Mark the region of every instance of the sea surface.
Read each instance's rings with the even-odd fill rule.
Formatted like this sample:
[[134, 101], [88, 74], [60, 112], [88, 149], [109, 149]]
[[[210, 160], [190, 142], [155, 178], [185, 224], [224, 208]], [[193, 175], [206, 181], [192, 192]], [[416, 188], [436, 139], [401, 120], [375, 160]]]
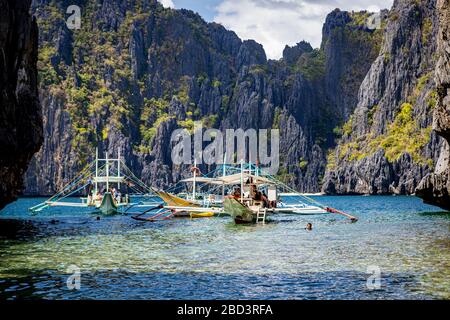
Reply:
[[[84, 209], [54, 208], [32, 217], [26, 209], [44, 200], [39, 198], [22, 198], [0, 211], [0, 299], [450, 299], [450, 213], [424, 204], [419, 198], [402, 196], [324, 196], [314, 198], [325, 204], [357, 216], [360, 221], [353, 223], [341, 216], [334, 214], [316, 216], [276, 215], [266, 225], [234, 225], [229, 216], [197, 219], [178, 219], [156, 222], [138, 222], [125, 215], [100, 218]], [[313, 224], [313, 231], [304, 230], [308, 221]]]

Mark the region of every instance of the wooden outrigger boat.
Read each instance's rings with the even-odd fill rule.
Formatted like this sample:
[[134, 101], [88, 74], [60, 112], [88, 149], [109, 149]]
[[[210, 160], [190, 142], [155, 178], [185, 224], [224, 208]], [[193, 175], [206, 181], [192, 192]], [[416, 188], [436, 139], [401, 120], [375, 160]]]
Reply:
[[198, 218], [211, 217], [215, 215], [215, 213], [219, 213], [219, 210], [215, 210], [211, 208], [204, 207], [195, 202], [184, 199], [163, 191], [157, 191], [153, 191], [164, 201], [166, 205], [164, 207], [175, 211], [175, 217], [183, 217]]
[[[222, 195], [217, 197], [223, 199], [218, 210], [222, 213], [230, 215], [237, 224], [248, 223], [265, 223], [266, 217], [275, 214], [319, 215], [320, 214], [337, 213], [345, 216], [353, 221], [358, 219], [354, 217], [332, 208], [327, 207], [308, 197], [299, 193], [271, 176], [263, 173], [260, 168], [251, 164], [245, 164], [241, 162], [240, 168], [223, 165], [222, 175], [217, 177], [197, 177], [194, 170], [194, 176], [180, 181], [181, 182], [193, 184], [193, 199], [195, 199], [195, 186], [200, 183], [208, 185], [218, 186], [222, 191]], [[200, 206], [198, 202], [190, 201], [180, 199], [171, 204], [177, 205], [176, 209], [181, 209], [185, 205], [190, 206], [189, 210], [197, 211], [202, 210], [211, 210], [204, 205]], [[280, 188], [284, 189], [289, 196], [295, 196], [302, 199], [293, 204], [287, 204], [281, 201], [277, 191]], [[251, 188], [263, 188], [267, 190], [267, 198], [255, 200], [251, 194]], [[240, 194], [232, 196], [225, 196], [225, 190], [234, 186], [240, 186]]]

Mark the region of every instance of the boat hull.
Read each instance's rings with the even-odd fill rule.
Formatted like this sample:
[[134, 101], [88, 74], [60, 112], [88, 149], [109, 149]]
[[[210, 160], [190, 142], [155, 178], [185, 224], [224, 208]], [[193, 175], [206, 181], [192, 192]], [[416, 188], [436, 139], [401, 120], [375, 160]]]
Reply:
[[193, 207], [200, 207], [200, 205], [194, 202], [186, 200], [169, 193], [161, 191], [158, 191], [157, 194], [168, 206], [172, 206]]
[[118, 208], [110, 192], [106, 192], [103, 197], [102, 200], [102, 201], [99, 207], [100, 212], [104, 215], [112, 215], [117, 214], [118, 210]]
[[224, 212], [228, 214], [232, 217], [236, 224], [244, 224], [253, 223], [256, 221], [256, 217], [252, 211], [247, 207], [240, 203], [240, 202], [233, 198], [227, 198], [225, 199], [224, 200]]

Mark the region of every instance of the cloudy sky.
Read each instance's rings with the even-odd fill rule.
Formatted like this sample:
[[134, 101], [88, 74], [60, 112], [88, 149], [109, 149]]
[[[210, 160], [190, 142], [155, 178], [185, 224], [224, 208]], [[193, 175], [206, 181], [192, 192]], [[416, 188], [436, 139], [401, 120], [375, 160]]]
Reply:
[[164, 6], [190, 9], [197, 12], [207, 21], [215, 21], [236, 32], [241, 39], [253, 39], [262, 44], [269, 58], [276, 59], [280, 58], [285, 44], [293, 45], [302, 40], [308, 41], [315, 47], [320, 47], [322, 26], [327, 14], [337, 7], [343, 10], [367, 10], [375, 12], [392, 6], [393, 0], [160, 0]]

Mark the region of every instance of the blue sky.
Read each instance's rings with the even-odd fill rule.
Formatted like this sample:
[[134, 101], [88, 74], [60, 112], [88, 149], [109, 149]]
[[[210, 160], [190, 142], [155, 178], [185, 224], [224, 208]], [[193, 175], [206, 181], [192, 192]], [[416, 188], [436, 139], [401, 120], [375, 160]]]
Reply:
[[216, 8], [223, 0], [172, 0], [176, 8], [186, 8], [194, 11], [199, 13], [204, 19], [210, 22], [213, 21], [216, 14]]
[[350, 11], [366, 10], [376, 12], [385, 8], [390, 9], [394, 0], [158, 0], [165, 6], [190, 9], [197, 12], [207, 21], [214, 21], [222, 24], [228, 29], [235, 31], [241, 39], [253, 39], [262, 44], [268, 57], [274, 59], [279, 59], [286, 44], [291, 46], [302, 40], [308, 41], [315, 47], [320, 47], [322, 26], [328, 13], [337, 8]]

